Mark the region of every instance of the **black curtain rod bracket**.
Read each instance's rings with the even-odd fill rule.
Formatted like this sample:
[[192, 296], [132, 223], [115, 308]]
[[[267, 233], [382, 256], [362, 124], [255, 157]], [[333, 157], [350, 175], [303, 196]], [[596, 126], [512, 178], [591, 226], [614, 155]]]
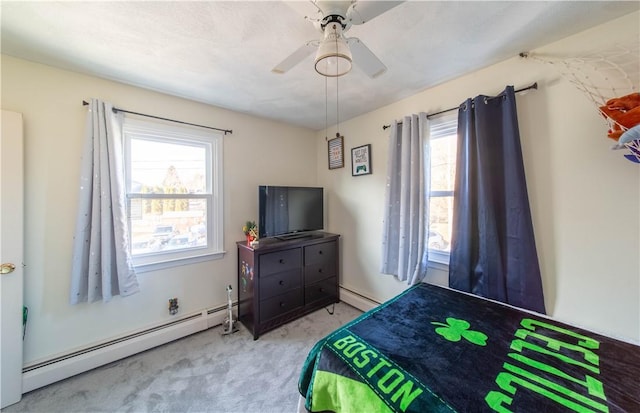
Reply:
[[[459, 109], [459, 105], [458, 107], [455, 107], [436, 112], [435, 113], [427, 114], [427, 118], [428, 118], [445, 113]], [[518, 93], [526, 91], [532, 89], [538, 89], [538, 85], [536, 81], [532, 85], [515, 90], [514, 93]], [[391, 125], [383, 125], [383, 130], [385, 130], [391, 127]], [[492, 99], [496, 98], [496, 96], [494, 96], [489, 98], [489, 100]], [[402, 122], [398, 122], [398, 124], [402, 124]]]
[[[202, 125], [187, 122], [166, 118], [135, 112], [113, 107], [112, 110], [114, 113], [121, 112], [130, 114], [162, 120], [187, 125], [219, 131], [224, 132], [225, 135], [234, 133], [231, 130], [218, 128]], [[89, 105], [89, 103], [83, 100], [82, 102], [83, 106]]]

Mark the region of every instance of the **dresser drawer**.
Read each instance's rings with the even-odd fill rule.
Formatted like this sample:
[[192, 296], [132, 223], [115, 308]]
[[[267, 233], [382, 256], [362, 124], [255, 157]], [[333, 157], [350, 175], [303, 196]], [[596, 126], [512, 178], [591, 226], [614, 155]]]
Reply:
[[260, 278], [264, 277], [268, 275], [301, 267], [301, 249], [297, 248], [296, 249], [292, 249], [274, 252], [261, 255], [259, 259], [260, 267]]
[[309, 265], [304, 267], [304, 279], [305, 285], [309, 285], [327, 278], [337, 276], [336, 271], [336, 261], [326, 261], [311, 265]]
[[328, 261], [335, 262], [336, 253], [337, 247], [337, 243], [334, 241], [328, 242], [304, 247], [304, 260], [305, 266], [312, 265]]
[[300, 268], [296, 268], [294, 269], [277, 273], [261, 278], [259, 287], [260, 289], [260, 299], [261, 301], [286, 292], [293, 289], [302, 287], [302, 272]]
[[325, 299], [332, 298], [337, 302], [337, 281], [336, 277], [332, 277], [316, 283], [305, 287], [305, 306], [312, 302]]
[[270, 319], [278, 316], [287, 312], [303, 306], [303, 295], [301, 289], [294, 289], [280, 295], [261, 301], [259, 305], [260, 307], [260, 322], [262, 323]]

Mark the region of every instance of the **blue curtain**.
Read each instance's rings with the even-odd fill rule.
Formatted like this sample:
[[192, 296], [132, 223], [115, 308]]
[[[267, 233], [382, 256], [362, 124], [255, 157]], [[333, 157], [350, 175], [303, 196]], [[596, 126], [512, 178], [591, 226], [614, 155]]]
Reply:
[[514, 89], [509, 85], [503, 93], [495, 97], [480, 96], [466, 101], [460, 107], [458, 121], [458, 146], [454, 200], [452, 243], [449, 270], [449, 287], [545, 314], [544, 300], [522, 157]]

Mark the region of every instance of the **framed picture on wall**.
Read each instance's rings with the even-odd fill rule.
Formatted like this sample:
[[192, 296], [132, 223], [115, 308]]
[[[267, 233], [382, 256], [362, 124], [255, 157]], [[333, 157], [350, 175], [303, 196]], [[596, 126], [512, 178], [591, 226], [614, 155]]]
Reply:
[[357, 176], [364, 175], [372, 173], [371, 158], [371, 144], [361, 146], [357, 147], [351, 149], [352, 176]]
[[328, 163], [329, 169], [333, 169], [340, 168], [344, 167], [344, 155], [343, 136], [339, 136], [335, 138], [328, 141]]

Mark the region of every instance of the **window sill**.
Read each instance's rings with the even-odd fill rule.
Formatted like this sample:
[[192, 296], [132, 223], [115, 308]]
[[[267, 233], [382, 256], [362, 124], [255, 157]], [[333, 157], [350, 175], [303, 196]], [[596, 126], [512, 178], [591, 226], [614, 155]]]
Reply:
[[137, 273], [142, 273], [156, 271], [170, 268], [198, 263], [213, 260], [222, 259], [226, 253], [226, 251], [220, 251], [201, 255], [175, 259], [159, 262], [141, 264], [141, 263], [136, 264], [136, 261], [134, 257], [134, 267]]
[[431, 268], [443, 271], [448, 271], [449, 267], [449, 253], [444, 252], [436, 250], [429, 250], [428, 263], [428, 268]]

